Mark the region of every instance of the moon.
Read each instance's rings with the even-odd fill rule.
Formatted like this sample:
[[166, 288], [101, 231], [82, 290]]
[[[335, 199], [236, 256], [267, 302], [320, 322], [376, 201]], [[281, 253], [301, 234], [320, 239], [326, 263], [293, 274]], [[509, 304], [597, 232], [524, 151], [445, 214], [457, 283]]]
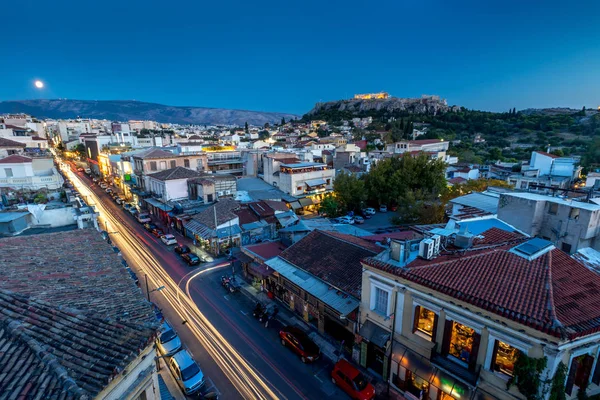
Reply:
[[37, 79], [34, 83], [35, 87], [39, 89], [43, 88], [44, 87], [44, 83], [42, 81], [38, 80]]

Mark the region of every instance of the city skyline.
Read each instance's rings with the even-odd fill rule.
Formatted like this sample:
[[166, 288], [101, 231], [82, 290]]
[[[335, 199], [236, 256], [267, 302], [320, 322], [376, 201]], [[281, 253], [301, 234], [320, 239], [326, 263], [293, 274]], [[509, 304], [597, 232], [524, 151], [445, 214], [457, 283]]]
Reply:
[[[51, 98], [98, 100], [132, 100], [178, 106], [193, 106], [305, 114], [318, 102], [350, 98], [356, 93], [386, 91], [397, 97], [418, 97], [422, 94], [438, 94], [450, 104], [488, 111], [505, 111], [510, 108], [597, 107], [599, 103], [600, 34], [594, 21], [600, 10], [600, 4], [587, 0], [574, 9], [556, 1], [522, 4], [511, 1], [499, 5], [464, 2], [450, 5], [439, 2], [420, 5], [385, 2], [367, 6], [356, 3], [304, 3], [302, 7], [265, 2], [257, 6], [238, 2], [204, 5], [190, 3], [178, 8], [162, 9], [157, 2], [116, 4], [98, 9], [30, 1], [26, 3], [7, 5], [7, 14], [28, 16], [27, 29], [20, 29], [20, 19], [9, 19], [0, 30], [13, 40], [0, 43], [0, 49], [10, 62], [5, 65], [0, 90], [0, 100]], [[45, 83], [43, 88], [34, 87], [36, 79]]]

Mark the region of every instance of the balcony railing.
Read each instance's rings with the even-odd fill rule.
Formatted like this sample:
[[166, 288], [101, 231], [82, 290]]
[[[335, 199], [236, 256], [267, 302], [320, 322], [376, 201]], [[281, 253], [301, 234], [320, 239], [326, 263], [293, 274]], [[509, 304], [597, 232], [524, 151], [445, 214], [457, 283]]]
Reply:
[[52, 175], [50, 176], [43, 176], [21, 177], [0, 178], [0, 187], [11, 187], [17, 189], [33, 189], [35, 190], [43, 188], [53, 189], [57, 189], [61, 187], [64, 181], [60, 175]]

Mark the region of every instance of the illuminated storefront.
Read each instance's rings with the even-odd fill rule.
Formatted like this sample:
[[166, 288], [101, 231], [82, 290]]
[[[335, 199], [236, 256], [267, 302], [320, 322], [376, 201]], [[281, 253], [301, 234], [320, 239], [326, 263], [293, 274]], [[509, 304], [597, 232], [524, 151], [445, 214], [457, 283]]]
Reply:
[[397, 343], [394, 346], [391, 367], [391, 383], [396, 387], [404, 392], [406, 397], [412, 399], [449, 400], [454, 399], [458, 400], [465, 399], [470, 399], [473, 394], [473, 389], [469, 386], [453, 377], [441, 369], [433, 365], [428, 359], [409, 350], [404, 346]]

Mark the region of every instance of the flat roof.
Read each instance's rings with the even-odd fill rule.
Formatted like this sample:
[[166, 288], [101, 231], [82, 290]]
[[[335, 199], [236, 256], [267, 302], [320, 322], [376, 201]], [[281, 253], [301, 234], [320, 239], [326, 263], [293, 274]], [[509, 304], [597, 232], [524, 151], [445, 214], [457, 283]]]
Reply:
[[600, 205], [575, 201], [571, 199], [567, 199], [561, 198], [538, 194], [532, 193], [505, 193], [503, 195], [521, 198], [529, 200], [540, 201], [546, 201], [568, 206], [582, 209], [592, 211], [596, 211], [600, 210]]
[[302, 168], [318, 166], [326, 166], [326, 164], [322, 163], [308, 162], [305, 162], [301, 163], [281, 164], [282, 167], [293, 168]]

